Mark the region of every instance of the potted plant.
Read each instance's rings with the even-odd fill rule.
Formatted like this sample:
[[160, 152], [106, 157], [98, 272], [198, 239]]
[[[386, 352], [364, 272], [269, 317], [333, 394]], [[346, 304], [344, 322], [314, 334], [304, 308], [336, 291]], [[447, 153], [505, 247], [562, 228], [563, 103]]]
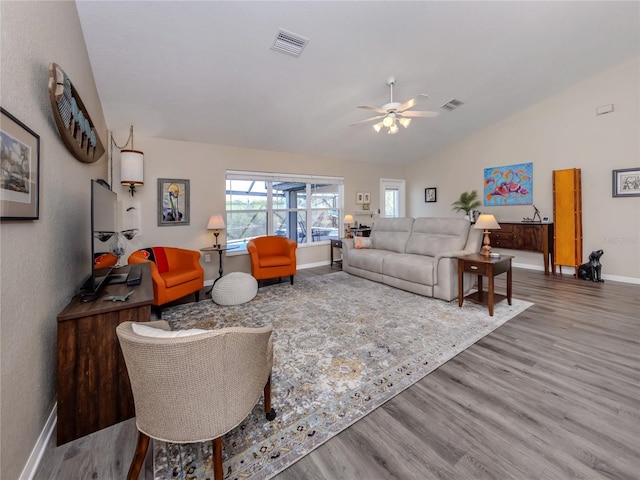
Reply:
[[460, 195], [459, 199], [452, 203], [453, 209], [455, 212], [464, 211], [467, 218], [471, 221], [474, 221], [470, 213], [470, 212], [481, 206], [481, 202], [478, 198], [478, 194], [476, 190], [469, 192], [464, 192]]

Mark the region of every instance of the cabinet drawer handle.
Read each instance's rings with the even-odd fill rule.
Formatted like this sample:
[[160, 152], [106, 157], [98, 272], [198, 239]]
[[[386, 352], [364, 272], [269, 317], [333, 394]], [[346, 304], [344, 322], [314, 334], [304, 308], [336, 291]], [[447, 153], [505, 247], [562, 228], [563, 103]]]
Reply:
[[478, 268], [478, 266], [472, 265], [469, 267], [473, 270], [477, 270]]

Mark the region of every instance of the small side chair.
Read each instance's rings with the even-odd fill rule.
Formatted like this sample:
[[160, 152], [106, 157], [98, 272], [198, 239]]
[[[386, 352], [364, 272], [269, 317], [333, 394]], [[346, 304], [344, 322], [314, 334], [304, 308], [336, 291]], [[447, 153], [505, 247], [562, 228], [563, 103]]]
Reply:
[[297, 243], [289, 238], [278, 236], [264, 236], [252, 239], [247, 244], [247, 249], [251, 258], [251, 274], [259, 282], [264, 279], [277, 278], [289, 275], [292, 286], [297, 269], [296, 256]]
[[222, 449], [222, 436], [240, 424], [247, 417], [263, 393], [266, 418], [271, 421], [277, 415], [271, 407], [271, 373], [273, 361], [272, 326], [254, 328], [236, 327], [205, 331], [171, 331], [168, 323], [161, 320], [141, 323], [123, 322], [116, 329], [128, 372], [135, 405], [136, 423], [139, 432], [136, 449], [127, 475], [127, 480], [137, 480], [145, 458], [150, 438], [173, 443], [190, 443], [213, 440], [214, 480], [223, 480]]
[[154, 295], [153, 304], [158, 317], [161, 318], [163, 305], [191, 294], [195, 292], [195, 300], [199, 302], [199, 291], [204, 287], [204, 271], [200, 264], [200, 252], [172, 247], [160, 247], [156, 246], [135, 251], [128, 258], [128, 264], [143, 263], [147, 262], [151, 264], [151, 272]]

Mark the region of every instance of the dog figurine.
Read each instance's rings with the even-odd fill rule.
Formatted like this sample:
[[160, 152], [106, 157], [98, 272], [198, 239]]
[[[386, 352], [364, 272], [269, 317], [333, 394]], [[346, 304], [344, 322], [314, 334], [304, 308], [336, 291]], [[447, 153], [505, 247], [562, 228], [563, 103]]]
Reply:
[[593, 282], [605, 282], [601, 278], [601, 270], [602, 266], [600, 262], [600, 257], [604, 254], [603, 250], [597, 250], [592, 252], [589, 256], [589, 260], [587, 263], [583, 264], [578, 267], [578, 277], [584, 280], [590, 280]]

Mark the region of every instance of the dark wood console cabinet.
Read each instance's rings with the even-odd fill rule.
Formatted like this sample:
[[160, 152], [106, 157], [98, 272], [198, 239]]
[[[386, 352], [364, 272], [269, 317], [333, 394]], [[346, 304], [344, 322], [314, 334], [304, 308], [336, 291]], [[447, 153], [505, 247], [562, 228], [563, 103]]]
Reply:
[[501, 230], [492, 230], [490, 235], [492, 247], [517, 250], [536, 252], [543, 254], [544, 268], [545, 275], [549, 275], [550, 265], [554, 264], [553, 236], [554, 228], [553, 223], [506, 222], [499, 222]]
[[[142, 264], [141, 284], [133, 287], [124, 284], [108, 285], [105, 289], [105, 294], [85, 303], [76, 295], [57, 317], [57, 445], [62, 444], [135, 416], [134, 405], [128, 375], [115, 330], [117, 325], [125, 321], [150, 321], [153, 289], [149, 264]], [[104, 296], [122, 295], [132, 290], [136, 290], [127, 302], [104, 301]], [[118, 272], [126, 272], [129, 267], [124, 267]]]

